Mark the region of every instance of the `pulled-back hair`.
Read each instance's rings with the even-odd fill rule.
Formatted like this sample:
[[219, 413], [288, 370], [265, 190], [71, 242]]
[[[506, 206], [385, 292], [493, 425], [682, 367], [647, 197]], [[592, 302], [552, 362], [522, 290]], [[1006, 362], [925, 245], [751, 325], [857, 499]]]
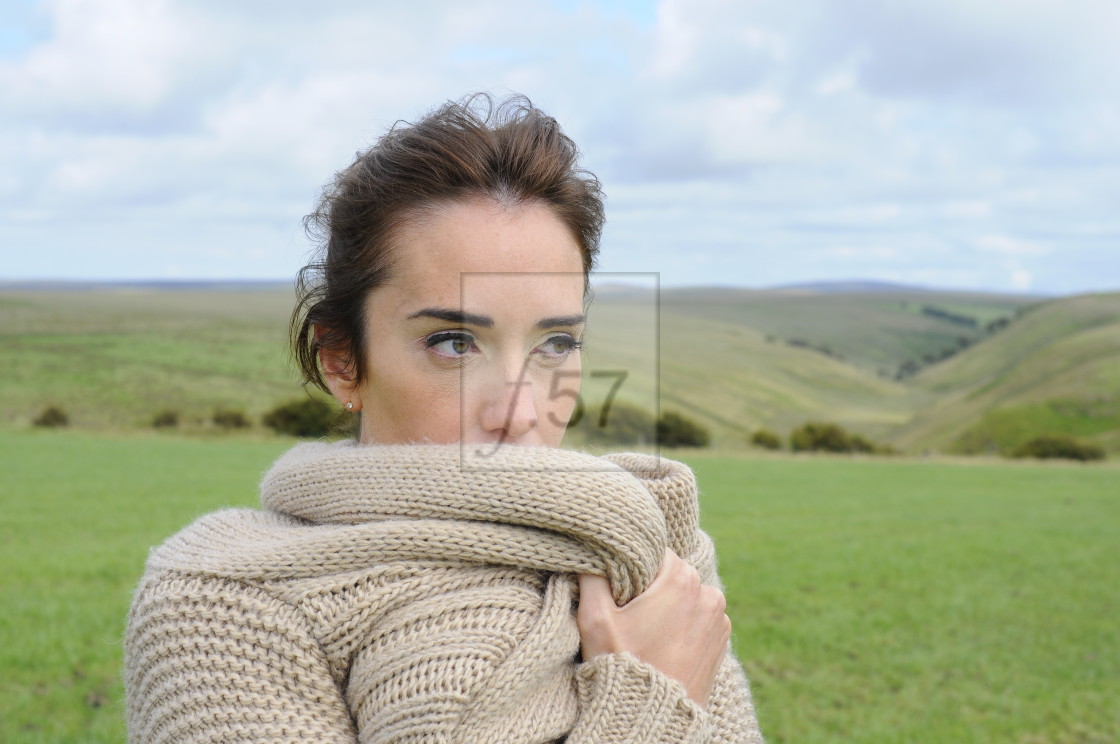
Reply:
[[513, 96], [496, 102], [489, 94], [477, 94], [441, 106], [413, 125], [399, 122], [372, 147], [357, 154], [352, 164], [336, 174], [324, 190], [315, 211], [303, 219], [306, 232], [319, 246], [316, 257], [298, 273], [296, 305], [289, 326], [293, 353], [305, 381], [329, 392], [319, 364], [319, 350], [331, 351], [344, 361], [356, 384], [363, 379], [365, 303], [368, 293], [387, 282], [393, 269], [393, 241], [411, 220], [447, 204], [483, 197], [508, 206], [536, 203], [546, 205], [571, 232], [581, 252], [585, 281], [594, 263], [605, 215], [600, 184], [594, 175], [578, 167], [579, 150], [553, 119], [534, 107], [525, 96]]

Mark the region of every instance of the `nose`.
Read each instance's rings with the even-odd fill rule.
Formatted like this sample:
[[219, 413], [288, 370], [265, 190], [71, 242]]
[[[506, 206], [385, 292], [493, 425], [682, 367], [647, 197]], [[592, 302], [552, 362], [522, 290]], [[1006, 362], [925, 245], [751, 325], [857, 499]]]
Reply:
[[538, 421], [533, 382], [518, 364], [513, 375], [504, 375], [504, 379], [496, 380], [492, 387], [493, 393], [483, 409], [481, 424], [488, 434], [495, 435], [500, 439], [514, 439], [524, 436], [536, 428]]

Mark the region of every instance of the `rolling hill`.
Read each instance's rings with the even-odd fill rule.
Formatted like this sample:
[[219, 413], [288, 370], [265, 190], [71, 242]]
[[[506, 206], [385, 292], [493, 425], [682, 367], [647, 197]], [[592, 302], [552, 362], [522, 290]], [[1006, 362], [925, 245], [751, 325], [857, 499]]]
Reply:
[[1037, 302], [1038, 298], [1026, 296], [881, 288], [873, 290], [841, 291], [835, 286], [831, 290], [809, 289], [752, 290], [726, 289], [671, 289], [662, 291], [661, 308], [664, 314], [677, 314], [703, 321], [718, 320], [750, 327], [770, 337], [827, 353], [878, 376], [893, 377], [906, 361], [922, 364], [925, 357], [935, 357], [984, 337], [987, 325], [996, 320], [1013, 318], [1019, 310]]
[[26, 426], [45, 405], [63, 406], [75, 426], [90, 428], [146, 426], [160, 409], [178, 409], [187, 421], [207, 419], [216, 407], [243, 408], [256, 417], [280, 400], [301, 394], [285, 358], [286, 319], [294, 296], [289, 288], [206, 287], [162, 288], [127, 286], [99, 286], [70, 289], [60, 288], [0, 291], [0, 420], [9, 425]]
[[699, 419], [712, 428], [718, 445], [743, 446], [751, 432], [762, 426], [784, 433], [808, 419], [827, 418], [879, 438], [908, 420], [926, 397], [893, 380], [880, 377], [839, 359], [807, 348], [790, 345], [733, 317], [697, 314], [695, 306], [662, 302], [659, 315], [660, 348], [652, 354], [651, 310], [637, 307], [632, 296], [615, 301], [600, 296], [592, 308], [585, 361], [591, 370], [626, 370], [629, 375], [618, 396], [651, 409], [654, 389], [659, 390], [661, 410], [677, 410]]
[[1112, 451], [1120, 451], [1120, 292], [1058, 299], [1033, 307], [1003, 331], [947, 361], [924, 370], [912, 380], [912, 385], [938, 400], [891, 436], [903, 448], [934, 448], [966, 453], [1005, 451], [1040, 433], [1061, 432], [1093, 440]]
[[[649, 409], [680, 410], [712, 428], [716, 447], [742, 449], [750, 432], [763, 426], [784, 434], [807, 420], [829, 420], [908, 451], [984, 452], [1012, 447], [1033, 431], [1068, 431], [1120, 452], [1120, 293], [1055, 299], [855, 285], [848, 291], [817, 287], [771, 290], [704, 288], [662, 290], [659, 301], [646, 290], [600, 287], [591, 306], [585, 361], [584, 397], [588, 405], [600, 404], [617, 381], [617, 398]], [[219, 407], [245, 410], [254, 420], [277, 403], [303, 394], [286, 359], [286, 322], [292, 299], [290, 288], [273, 286], [0, 287], [0, 424], [25, 428], [46, 404], [62, 405], [78, 427], [147, 427], [157, 412], [169, 408], [179, 411], [186, 426], [204, 430], [211, 413]], [[906, 363], [915, 374], [897, 374]]]

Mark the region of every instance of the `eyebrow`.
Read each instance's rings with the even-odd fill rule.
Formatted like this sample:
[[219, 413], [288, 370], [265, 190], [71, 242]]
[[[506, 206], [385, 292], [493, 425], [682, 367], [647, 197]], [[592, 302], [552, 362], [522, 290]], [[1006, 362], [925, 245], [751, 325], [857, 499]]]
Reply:
[[536, 324], [536, 328], [543, 329], [580, 325], [586, 322], [586, 317], [583, 313], [574, 315], [550, 317], [539, 320]]
[[[425, 308], [408, 316], [409, 319], [428, 317], [454, 323], [490, 328], [494, 325], [493, 319], [488, 316], [469, 313], [460, 310], [441, 308]], [[586, 317], [583, 313], [573, 315], [549, 317], [539, 320], [536, 324], [536, 328], [543, 329], [579, 325], [586, 322]]]
[[437, 308], [426, 308], [409, 315], [409, 319], [424, 317], [429, 317], [449, 322], [489, 328], [493, 327], [494, 323], [493, 319], [488, 316], [467, 313], [460, 310]]

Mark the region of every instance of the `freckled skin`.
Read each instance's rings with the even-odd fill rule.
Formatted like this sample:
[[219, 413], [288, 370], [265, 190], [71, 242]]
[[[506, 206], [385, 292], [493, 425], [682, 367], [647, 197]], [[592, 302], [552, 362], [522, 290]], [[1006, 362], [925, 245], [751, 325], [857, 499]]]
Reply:
[[[542, 328], [537, 324], [545, 318], [569, 318], [583, 315], [584, 282], [581, 253], [573, 236], [545, 205], [505, 206], [481, 199], [447, 205], [405, 227], [394, 247], [394, 266], [390, 282], [372, 291], [366, 299], [365, 378], [356, 388], [329, 358], [323, 360], [329, 386], [339, 401], [363, 412], [360, 439], [363, 443], [457, 442], [482, 443], [501, 441], [530, 446], [559, 446], [579, 391], [579, 350], [565, 348], [582, 334], [582, 323]], [[430, 308], [460, 311], [492, 320], [491, 326], [414, 315]]]

